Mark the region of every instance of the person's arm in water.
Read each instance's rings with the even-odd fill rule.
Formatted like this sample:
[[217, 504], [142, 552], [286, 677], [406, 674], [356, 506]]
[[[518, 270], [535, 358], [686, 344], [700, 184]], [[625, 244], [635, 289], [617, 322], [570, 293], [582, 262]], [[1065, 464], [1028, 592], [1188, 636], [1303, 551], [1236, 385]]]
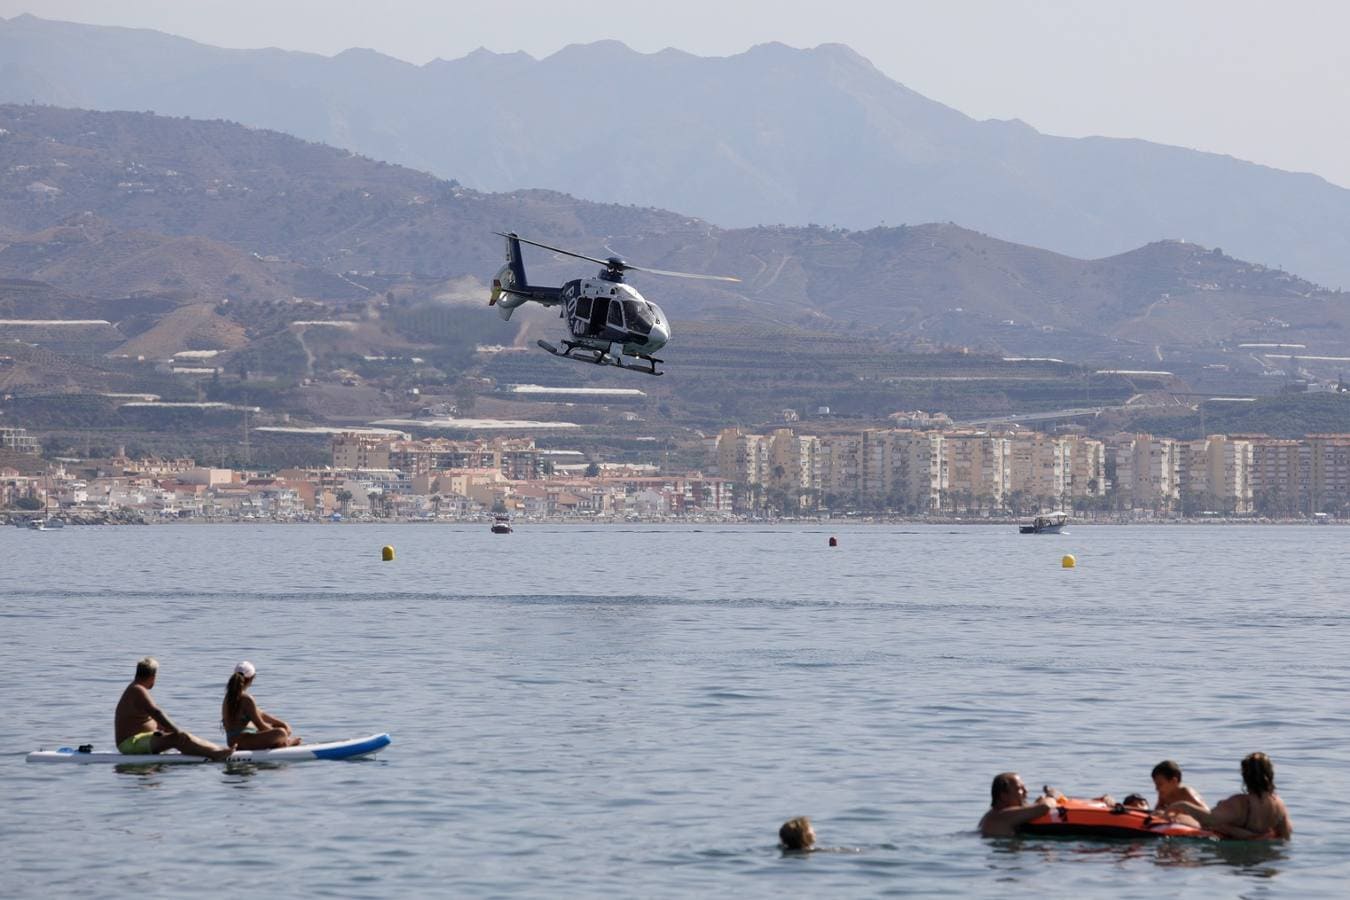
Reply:
[[1189, 801], [1177, 801], [1167, 807], [1168, 812], [1190, 815], [1203, 827], [1226, 837], [1242, 840], [1250, 840], [1260, 837], [1260, 833], [1252, 831], [1244, 827], [1248, 813], [1247, 805], [1249, 801], [1244, 795], [1236, 795], [1221, 802], [1211, 810], [1200, 804], [1196, 804]]
[[1208, 806], [1196, 791], [1185, 785], [1180, 785], [1172, 798], [1172, 802], [1188, 802], [1201, 809], [1209, 810]]
[[1250, 818], [1260, 819], [1259, 815], [1253, 816], [1251, 795], [1242, 794], [1233, 796], [1219, 803], [1211, 812], [1209, 827], [1227, 837], [1248, 840], [1261, 838], [1272, 832], [1277, 838], [1286, 839], [1292, 836], [1292, 825], [1288, 816], [1287, 809], [1280, 798], [1273, 796], [1272, 801], [1276, 808], [1277, 818], [1268, 831], [1256, 832], [1246, 827]]
[[1207, 807], [1187, 801], [1179, 801], [1168, 804], [1165, 808], [1166, 812], [1186, 814], [1194, 818], [1207, 828], [1213, 824], [1213, 814]]
[[1043, 796], [1034, 803], [1024, 806], [1010, 807], [989, 810], [981, 820], [980, 831], [985, 836], [1011, 836], [1018, 827], [1048, 813], [1058, 805], [1053, 798]]

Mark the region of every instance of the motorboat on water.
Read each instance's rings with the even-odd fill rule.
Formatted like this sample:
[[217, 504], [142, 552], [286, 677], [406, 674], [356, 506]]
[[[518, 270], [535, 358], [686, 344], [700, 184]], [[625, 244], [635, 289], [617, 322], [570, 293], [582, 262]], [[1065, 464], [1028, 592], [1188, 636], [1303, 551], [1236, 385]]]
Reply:
[[42, 531], [60, 529], [65, 527], [64, 520], [53, 518], [35, 518], [28, 521], [27, 526], [29, 529]]
[[1059, 534], [1063, 532], [1068, 523], [1068, 514], [1061, 511], [1038, 514], [1030, 523], [1019, 526], [1019, 534]]
[[513, 532], [509, 517], [504, 515], [497, 515], [491, 527], [491, 532], [495, 534], [509, 534]]

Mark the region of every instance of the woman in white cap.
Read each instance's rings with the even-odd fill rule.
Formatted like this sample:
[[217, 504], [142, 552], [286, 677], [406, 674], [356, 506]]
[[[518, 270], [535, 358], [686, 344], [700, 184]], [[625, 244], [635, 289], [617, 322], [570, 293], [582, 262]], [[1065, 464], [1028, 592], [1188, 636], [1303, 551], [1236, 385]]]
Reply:
[[234, 750], [260, 750], [301, 744], [300, 737], [292, 735], [290, 727], [286, 722], [261, 710], [248, 691], [256, 675], [256, 667], [247, 660], [237, 664], [227, 684], [225, 697], [222, 706], [222, 721], [227, 743]]

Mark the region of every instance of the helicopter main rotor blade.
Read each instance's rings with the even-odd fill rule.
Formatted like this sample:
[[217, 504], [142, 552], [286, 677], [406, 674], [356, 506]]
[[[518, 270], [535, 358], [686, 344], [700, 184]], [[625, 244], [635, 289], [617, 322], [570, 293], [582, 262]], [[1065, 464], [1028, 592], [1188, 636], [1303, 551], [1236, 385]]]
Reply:
[[514, 238], [520, 242], [569, 256], [593, 262], [603, 266], [608, 266], [610, 261], [589, 256], [520, 237], [518, 235], [496, 232], [500, 236]]
[[624, 269], [661, 275], [694, 279], [730, 282], [741, 282], [739, 278], [731, 276], [726, 276], [679, 272], [625, 264]]
[[741, 282], [738, 277], [679, 272], [646, 267], [629, 264], [616, 256], [608, 259], [601, 259], [510, 234], [499, 232], [494, 232], [500, 236], [516, 239], [520, 242], [572, 257], [592, 262], [616, 271], [639, 271], [653, 274], [702, 280], [730, 282]]

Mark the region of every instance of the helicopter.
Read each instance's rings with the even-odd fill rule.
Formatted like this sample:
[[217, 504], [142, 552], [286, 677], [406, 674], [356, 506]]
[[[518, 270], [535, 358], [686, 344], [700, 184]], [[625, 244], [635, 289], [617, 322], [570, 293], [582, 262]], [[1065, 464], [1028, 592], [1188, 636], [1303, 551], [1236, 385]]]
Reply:
[[[670, 323], [658, 306], [625, 282], [624, 272], [635, 271], [678, 277], [739, 283], [736, 277], [676, 272], [631, 265], [618, 256], [601, 259], [544, 244], [509, 233], [495, 232], [506, 240], [506, 262], [493, 279], [489, 306], [496, 306], [503, 319], [509, 320], [515, 308], [532, 301], [548, 307], [561, 306], [560, 317], [565, 318], [571, 338], [561, 340], [562, 348], [541, 339], [536, 344], [553, 355], [599, 365], [609, 365], [653, 375], [664, 374], [656, 368], [664, 361], [652, 355], [670, 340]], [[527, 283], [519, 244], [523, 243], [601, 265], [598, 276], [571, 280], [559, 287], [534, 285]], [[624, 356], [643, 361], [646, 365], [624, 362]]]

